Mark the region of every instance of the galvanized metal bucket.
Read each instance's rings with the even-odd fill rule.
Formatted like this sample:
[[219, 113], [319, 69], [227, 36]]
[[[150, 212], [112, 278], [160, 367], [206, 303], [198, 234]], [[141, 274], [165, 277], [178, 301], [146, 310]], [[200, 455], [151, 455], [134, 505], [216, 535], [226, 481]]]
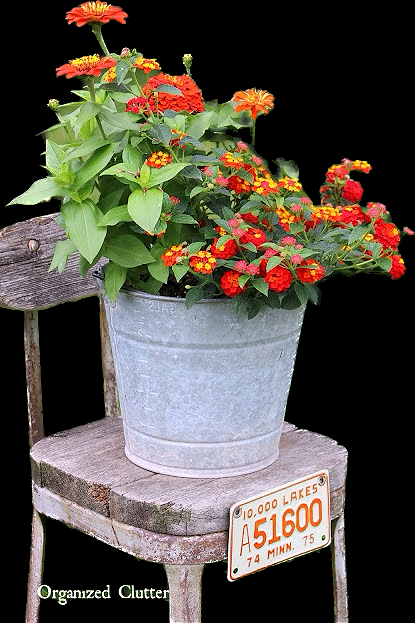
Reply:
[[[104, 298], [116, 371], [116, 376], [128, 459], [147, 470], [177, 476], [203, 478], [241, 475], [262, 469], [275, 461], [279, 452], [279, 442], [304, 313], [304, 306], [293, 311], [265, 308], [255, 318], [248, 320], [244, 311], [236, 313], [228, 299], [208, 299], [197, 302], [190, 310], [185, 309], [185, 299], [164, 297], [122, 288], [114, 305]], [[102, 290], [102, 279], [98, 279]]]

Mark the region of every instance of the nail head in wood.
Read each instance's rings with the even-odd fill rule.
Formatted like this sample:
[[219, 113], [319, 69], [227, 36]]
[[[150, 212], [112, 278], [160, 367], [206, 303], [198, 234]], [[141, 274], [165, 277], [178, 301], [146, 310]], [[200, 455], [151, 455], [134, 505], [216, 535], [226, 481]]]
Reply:
[[37, 252], [40, 246], [40, 245], [39, 241], [32, 239], [31, 238], [28, 242], [28, 247], [29, 249], [32, 253]]

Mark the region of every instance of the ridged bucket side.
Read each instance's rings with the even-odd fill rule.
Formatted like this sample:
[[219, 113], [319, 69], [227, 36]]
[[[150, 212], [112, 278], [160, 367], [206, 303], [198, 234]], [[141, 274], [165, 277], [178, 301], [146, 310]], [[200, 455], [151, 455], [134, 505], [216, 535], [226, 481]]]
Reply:
[[183, 299], [155, 296], [133, 290], [122, 289], [114, 306], [106, 302], [126, 444], [126, 455], [134, 463], [149, 470], [172, 475], [204, 478], [236, 475], [264, 468], [277, 458], [279, 441], [305, 308], [290, 311], [265, 309], [249, 321], [244, 312], [235, 313], [230, 301], [221, 299], [200, 301], [187, 311]]

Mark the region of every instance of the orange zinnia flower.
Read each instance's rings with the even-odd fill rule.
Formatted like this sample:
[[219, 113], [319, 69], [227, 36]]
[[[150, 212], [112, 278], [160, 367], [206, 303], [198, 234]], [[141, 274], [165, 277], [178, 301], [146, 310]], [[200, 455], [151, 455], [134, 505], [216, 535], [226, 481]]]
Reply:
[[69, 78], [76, 76], [86, 75], [99, 76], [102, 70], [111, 68], [116, 65], [116, 61], [114, 59], [105, 57], [101, 58], [97, 55], [90, 56], [85, 56], [72, 60], [68, 63], [56, 69], [57, 73], [57, 76], [65, 75]]
[[233, 96], [233, 101], [240, 102], [235, 109], [238, 112], [242, 110], [247, 110], [251, 112], [252, 119], [256, 119], [258, 112], [268, 113], [268, 109], [272, 109], [273, 107], [274, 96], [266, 91], [254, 89], [249, 89], [245, 91], [239, 91]]
[[66, 18], [69, 24], [75, 22], [78, 27], [86, 24], [87, 23], [99, 23], [101, 24], [108, 23], [112, 18], [120, 23], [125, 24], [125, 18], [129, 16], [120, 7], [111, 5], [104, 2], [86, 2], [66, 13]]
[[156, 59], [146, 59], [142, 57], [138, 57], [134, 62], [133, 66], [147, 73], [150, 73], [150, 71], [155, 70], [159, 70], [160, 66]]

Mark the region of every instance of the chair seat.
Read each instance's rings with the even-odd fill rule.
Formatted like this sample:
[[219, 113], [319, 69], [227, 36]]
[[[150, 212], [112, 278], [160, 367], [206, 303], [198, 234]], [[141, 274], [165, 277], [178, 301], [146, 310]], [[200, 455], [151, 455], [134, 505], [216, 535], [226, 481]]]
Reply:
[[175, 477], [153, 473], [131, 463], [124, 454], [124, 440], [121, 418], [112, 417], [100, 420], [52, 435], [37, 442], [31, 450], [33, 481], [38, 491], [47, 491], [115, 522], [159, 534], [181, 536], [205, 535], [228, 530], [229, 510], [233, 503], [326, 468], [329, 472], [331, 519], [338, 517], [343, 510], [347, 457], [346, 449], [327, 437], [285, 423], [280, 444], [280, 455], [276, 462], [261, 471], [237, 477], [203, 479]]

